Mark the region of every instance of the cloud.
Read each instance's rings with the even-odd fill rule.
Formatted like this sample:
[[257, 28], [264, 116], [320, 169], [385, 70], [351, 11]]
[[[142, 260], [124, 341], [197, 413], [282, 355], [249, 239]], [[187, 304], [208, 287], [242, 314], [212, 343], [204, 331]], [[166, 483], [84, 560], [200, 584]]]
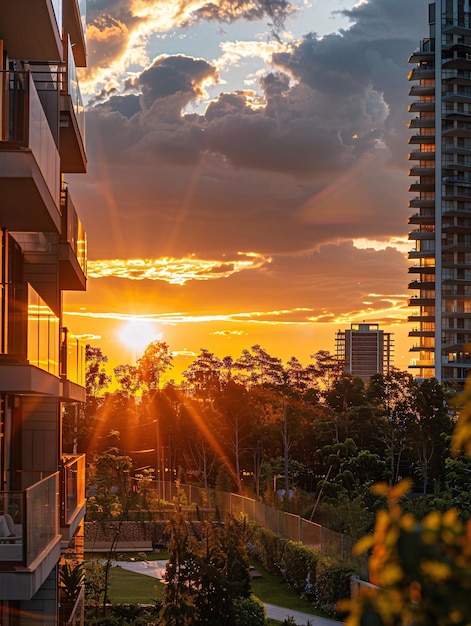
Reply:
[[93, 278], [108, 278], [112, 277], [131, 280], [137, 280], [164, 281], [170, 284], [183, 285], [189, 281], [203, 281], [227, 278], [235, 273], [246, 270], [255, 270], [270, 262], [270, 259], [254, 253], [239, 253], [231, 259], [214, 260], [198, 259], [194, 255], [179, 259], [165, 257], [160, 259], [119, 259], [88, 261], [88, 277]]
[[98, 81], [106, 84], [137, 62], [146, 63], [145, 43], [153, 35], [163, 36], [168, 32], [178, 28], [184, 28], [202, 21], [213, 21], [223, 23], [233, 23], [239, 21], [254, 21], [264, 19], [270, 20], [272, 32], [275, 36], [282, 30], [285, 18], [296, 11], [296, 7], [285, 0], [213, 0], [209, 3], [205, 0], [173, 0], [169, 2], [162, 0], [89, 0], [87, 7], [87, 30], [88, 70], [82, 73], [82, 84], [87, 92], [92, 93]]
[[[112, 311], [154, 312], [166, 324], [213, 321], [222, 337], [244, 321], [270, 326], [368, 319], [404, 320], [406, 316], [407, 264], [403, 249], [407, 231], [408, 199], [407, 154], [408, 54], [416, 48], [426, 23], [427, 3], [423, 0], [371, 0], [343, 13], [352, 20], [351, 28], [321, 38], [310, 32], [297, 42], [273, 44], [270, 49], [258, 42], [226, 41], [219, 58], [203, 59], [201, 50], [191, 54], [159, 54], [101, 90], [87, 112], [89, 172], [76, 187], [73, 175], [67, 177], [88, 232], [91, 260], [88, 300], [113, 302]], [[164, 7], [172, 24], [215, 18], [228, 8], [226, 3], [108, 2], [92, 1], [92, 19], [98, 29], [100, 15], [112, 15], [103, 22], [109, 41], [100, 54], [112, 64], [119, 56], [117, 31], [130, 41], [134, 33], [164, 31]], [[218, 73], [255, 54], [269, 64], [250, 91], [242, 88], [219, 91]], [[252, 3], [230, 3], [239, 19], [249, 19]], [[240, 250], [256, 251], [243, 267], [237, 254]], [[189, 113], [193, 104], [198, 104], [197, 113]], [[144, 260], [140, 267], [132, 259]]]

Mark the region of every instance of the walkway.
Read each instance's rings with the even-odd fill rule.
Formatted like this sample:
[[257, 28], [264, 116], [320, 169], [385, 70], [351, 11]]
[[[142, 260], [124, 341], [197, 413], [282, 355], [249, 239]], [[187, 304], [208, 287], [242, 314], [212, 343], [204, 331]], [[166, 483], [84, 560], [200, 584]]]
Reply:
[[[339, 626], [340, 622], [293, 610], [269, 604], [265, 604], [267, 617], [282, 622], [290, 616], [293, 618], [298, 626], [306, 626], [308, 623], [312, 626]], [[138, 573], [156, 578], [162, 580], [164, 576], [167, 560], [157, 560], [155, 561], [112, 561], [112, 565]]]

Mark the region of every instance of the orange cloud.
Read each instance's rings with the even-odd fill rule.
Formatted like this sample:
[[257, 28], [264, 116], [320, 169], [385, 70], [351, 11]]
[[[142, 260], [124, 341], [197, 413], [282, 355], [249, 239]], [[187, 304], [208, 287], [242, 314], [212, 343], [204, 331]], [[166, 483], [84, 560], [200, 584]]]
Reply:
[[205, 281], [226, 278], [241, 271], [258, 269], [271, 262], [270, 258], [254, 253], [240, 253], [231, 260], [227, 259], [213, 260], [199, 259], [192, 255], [178, 259], [169, 257], [165, 257], [158, 259], [117, 259], [88, 261], [88, 276], [92, 278], [105, 278], [114, 277], [132, 280], [145, 280], [164, 281], [170, 284], [183, 285], [189, 281]]

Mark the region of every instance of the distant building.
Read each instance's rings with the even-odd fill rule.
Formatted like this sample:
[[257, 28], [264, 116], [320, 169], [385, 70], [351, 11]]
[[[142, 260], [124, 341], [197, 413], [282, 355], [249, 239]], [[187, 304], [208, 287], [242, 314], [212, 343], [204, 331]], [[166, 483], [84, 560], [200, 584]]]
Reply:
[[67, 555], [69, 564], [81, 561], [83, 556], [83, 522], [85, 515], [85, 454], [64, 454], [62, 442], [62, 416], [65, 403], [85, 403], [85, 344], [66, 327], [62, 301], [65, 290], [86, 290], [86, 236], [64, 176], [86, 171], [84, 112], [76, 70], [86, 65], [85, 26], [86, 0], [0, 0], [0, 410], [0, 625], [5, 626], [51, 626], [59, 624], [83, 624], [84, 588], [78, 586], [76, 602], [70, 602], [59, 583], [59, 570]]
[[408, 319], [415, 324], [409, 335], [416, 339], [411, 351], [416, 355], [411, 365], [416, 377], [421, 379], [434, 377], [441, 381], [462, 385], [471, 369], [471, 210], [471, 13], [469, 0], [439, 0], [428, 5], [429, 34], [409, 58], [412, 68], [409, 75], [411, 83], [410, 95], [413, 99], [408, 110], [415, 115], [410, 121], [411, 136], [409, 141], [411, 166], [409, 173], [413, 178], [409, 190], [415, 194], [408, 204], [413, 209], [409, 222], [412, 228], [408, 238], [415, 244], [408, 257], [412, 260], [410, 288], [416, 292], [409, 304], [416, 309]]
[[391, 368], [393, 347], [392, 334], [379, 329], [379, 324], [373, 323], [362, 323], [358, 324], [351, 324], [350, 330], [339, 330], [336, 335], [336, 358], [343, 363], [345, 373], [358, 377], [367, 382], [374, 374], [387, 374]]

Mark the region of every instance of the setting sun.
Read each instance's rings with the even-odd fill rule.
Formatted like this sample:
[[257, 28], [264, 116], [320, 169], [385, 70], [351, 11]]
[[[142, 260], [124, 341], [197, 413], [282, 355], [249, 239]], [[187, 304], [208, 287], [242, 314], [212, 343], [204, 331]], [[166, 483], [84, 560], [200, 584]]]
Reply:
[[153, 341], [162, 339], [162, 333], [157, 331], [155, 324], [145, 319], [133, 318], [124, 324], [120, 329], [118, 333], [118, 337], [120, 341], [133, 351], [135, 357], [139, 357], [144, 351], [148, 344]]

